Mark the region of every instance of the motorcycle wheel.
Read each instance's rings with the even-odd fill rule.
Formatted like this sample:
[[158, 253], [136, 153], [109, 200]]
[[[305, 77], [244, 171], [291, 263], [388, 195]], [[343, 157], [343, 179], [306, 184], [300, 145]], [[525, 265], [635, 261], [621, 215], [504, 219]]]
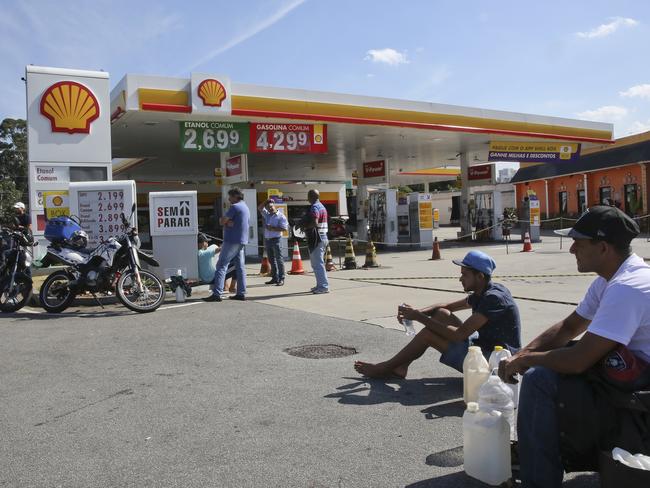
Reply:
[[68, 308], [73, 301], [76, 295], [69, 287], [70, 277], [67, 272], [63, 270], [59, 270], [49, 275], [40, 288], [39, 299], [42, 307], [47, 311], [51, 313], [58, 313]]
[[142, 292], [138, 288], [135, 273], [127, 269], [120, 277], [117, 283], [116, 288], [117, 295], [122, 304], [131, 310], [136, 312], [143, 313], [155, 311], [162, 303], [165, 297], [165, 290], [164, 285], [160, 279], [154, 274], [144, 270], [140, 270], [139, 272], [143, 287]]
[[6, 275], [0, 282], [0, 311], [7, 313], [15, 312], [23, 307], [29, 300], [32, 294], [32, 283], [30, 279], [25, 276], [16, 276], [12, 292], [12, 296], [9, 296], [10, 277]]

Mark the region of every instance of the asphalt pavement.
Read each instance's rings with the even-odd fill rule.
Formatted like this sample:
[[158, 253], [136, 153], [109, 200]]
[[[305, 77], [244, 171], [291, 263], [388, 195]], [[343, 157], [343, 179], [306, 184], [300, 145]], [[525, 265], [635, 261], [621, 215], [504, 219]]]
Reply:
[[[468, 487], [485, 486], [467, 477], [462, 471], [462, 375], [438, 363], [438, 354], [430, 351], [412, 366], [408, 380], [370, 381], [359, 376], [352, 367], [355, 358], [372, 361], [389, 357], [409, 340], [394, 322], [394, 308], [406, 295], [419, 304], [459, 296], [452, 259], [468, 249], [443, 249], [443, 262], [426, 262], [426, 251], [380, 255], [382, 269], [333, 273], [331, 294], [314, 296], [306, 292], [313, 283], [313, 274], [289, 277], [284, 289], [263, 285], [265, 278], [249, 277], [250, 301], [201, 302], [207, 292], [199, 287], [187, 303], [175, 304], [171, 295], [161, 309], [151, 314], [134, 314], [115, 303], [100, 307], [84, 301], [55, 316], [32, 307], [0, 317], [0, 419], [3, 434], [0, 441], [0, 486], [15, 487]], [[576, 276], [568, 250], [557, 250], [555, 241], [548, 241], [531, 253], [504, 254], [497, 245], [487, 250], [496, 256], [498, 268], [519, 300], [527, 338], [570, 311], [593, 276]], [[289, 355], [286, 349], [308, 345], [337, 345], [355, 349], [354, 355], [337, 358], [309, 359]], [[564, 485], [576, 488], [598, 486], [596, 474], [570, 475]], [[647, 243], [640, 243], [641, 254], [647, 256]], [[252, 276], [259, 265], [248, 265]], [[551, 283], [528, 282], [537, 278]]]

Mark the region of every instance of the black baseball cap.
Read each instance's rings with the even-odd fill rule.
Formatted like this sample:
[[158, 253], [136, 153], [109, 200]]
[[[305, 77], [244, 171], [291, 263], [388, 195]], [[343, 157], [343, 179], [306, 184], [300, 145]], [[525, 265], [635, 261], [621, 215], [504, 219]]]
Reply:
[[637, 237], [640, 232], [638, 224], [630, 217], [618, 208], [604, 205], [597, 205], [588, 209], [571, 228], [566, 229], [556, 230], [554, 233], [576, 239], [596, 239], [615, 244], [629, 244], [633, 238]]
[[202, 233], [198, 233], [197, 240], [198, 244], [200, 244], [204, 242], [209, 242], [207, 237], [206, 235]]

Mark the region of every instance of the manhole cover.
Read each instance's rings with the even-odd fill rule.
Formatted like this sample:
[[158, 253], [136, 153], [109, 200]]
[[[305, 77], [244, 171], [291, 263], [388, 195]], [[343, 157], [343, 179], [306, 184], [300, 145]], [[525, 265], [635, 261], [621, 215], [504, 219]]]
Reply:
[[331, 344], [327, 344], [323, 345], [307, 345], [289, 348], [283, 350], [290, 355], [303, 358], [315, 359], [338, 358], [352, 355], [357, 353], [355, 348]]

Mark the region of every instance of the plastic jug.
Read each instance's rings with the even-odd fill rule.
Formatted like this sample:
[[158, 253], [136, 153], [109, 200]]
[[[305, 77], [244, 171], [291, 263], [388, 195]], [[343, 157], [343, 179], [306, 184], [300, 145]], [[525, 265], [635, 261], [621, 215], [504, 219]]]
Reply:
[[516, 428], [514, 410], [514, 405], [512, 397], [512, 392], [508, 385], [502, 381], [496, 373], [495, 369], [486, 382], [479, 388], [478, 401], [481, 411], [499, 411], [502, 415], [509, 425], [509, 438], [515, 439]]
[[467, 354], [463, 362], [463, 398], [465, 403], [476, 402], [478, 398], [478, 391], [481, 385], [487, 380], [490, 375], [490, 371], [488, 368], [488, 364], [481, 351], [480, 347], [476, 346], [469, 346]]
[[482, 411], [477, 403], [470, 402], [463, 416], [463, 439], [464, 469], [466, 474], [483, 482], [492, 485], [500, 485], [512, 477], [509, 439], [509, 426], [499, 411]]
[[[491, 354], [488, 362], [490, 371], [494, 371], [495, 367], [498, 372], [498, 368], [500, 361], [511, 357], [511, 354], [509, 350], [504, 348], [501, 346], [495, 346], [494, 350]], [[515, 410], [518, 406], [519, 390], [519, 383], [515, 384], [506, 384], [512, 390], [513, 394], [513, 401]], [[520, 383], [521, 379], [520, 375], [516, 375], [516, 378]]]

